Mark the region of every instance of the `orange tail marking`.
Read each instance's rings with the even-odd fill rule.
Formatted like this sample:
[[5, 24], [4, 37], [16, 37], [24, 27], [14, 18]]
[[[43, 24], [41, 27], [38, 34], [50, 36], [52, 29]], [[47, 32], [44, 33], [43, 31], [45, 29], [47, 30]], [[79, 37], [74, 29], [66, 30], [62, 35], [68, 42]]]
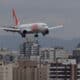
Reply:
[[12, 14], [15, 25], [15, 26], [19, 24], [19, 21], [16, 15], [16, 13], [14, 9], [12, 9]]

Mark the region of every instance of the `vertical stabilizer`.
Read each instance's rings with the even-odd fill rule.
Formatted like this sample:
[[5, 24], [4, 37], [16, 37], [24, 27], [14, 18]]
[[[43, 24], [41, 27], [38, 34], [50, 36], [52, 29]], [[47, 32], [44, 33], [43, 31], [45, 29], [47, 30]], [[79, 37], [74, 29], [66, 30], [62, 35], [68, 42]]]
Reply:
[[14, 24], [16, 26], [20, 24], [19, 20], [16, 15], [15, 9], [13, 7], [12, 12], [12, 13]]

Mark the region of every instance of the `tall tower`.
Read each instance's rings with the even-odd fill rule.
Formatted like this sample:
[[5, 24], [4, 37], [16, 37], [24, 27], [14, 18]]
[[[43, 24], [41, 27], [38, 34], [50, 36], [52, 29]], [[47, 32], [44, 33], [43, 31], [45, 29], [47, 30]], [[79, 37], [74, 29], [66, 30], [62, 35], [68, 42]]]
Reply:
[[20, 46], [20, 53], [21, 57], [20, 55], [21, 59], [23, 56], [23, 59], [30, 59], [30, 56], [33, 55], [39, 55], [39, 47], [38, 38], [36, 38], [31, 34], [30, 34], [26, 36], [27, 37], [23, 39], [23, 41]]
[[38, 56], [39, 54], [39, 49], [40, 47], [39, 42], [37, 36], [34, 40], [33, 44], [32, 45], [31, 55], [34, 56]]

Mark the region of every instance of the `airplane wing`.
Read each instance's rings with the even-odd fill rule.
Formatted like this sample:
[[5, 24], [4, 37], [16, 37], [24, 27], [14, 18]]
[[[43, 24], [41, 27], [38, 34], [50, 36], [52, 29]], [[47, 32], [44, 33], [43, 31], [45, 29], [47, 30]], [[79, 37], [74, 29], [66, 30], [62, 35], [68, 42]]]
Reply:
[[21, 29], [11, 28], [0, 28], [0, 30], [2, 30], [14, 32], [19, 32], [20, 30]]
[[55, 27], [52, 27], [48, 28], [49, 30], [58, 28], [62, 28], [63, 26], [64, 25], [59, 25]]

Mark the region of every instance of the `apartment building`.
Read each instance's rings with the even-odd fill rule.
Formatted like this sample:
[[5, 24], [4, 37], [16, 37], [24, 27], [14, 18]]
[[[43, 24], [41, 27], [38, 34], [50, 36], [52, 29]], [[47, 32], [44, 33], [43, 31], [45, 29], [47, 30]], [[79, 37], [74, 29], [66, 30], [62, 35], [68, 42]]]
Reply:
[[58, 47], [56, 48], [40, 48], [40, 52], [41, 60], [49, 62], [53, 62], [54, 61], [55, 63], [56, 59], [57, 59], [61, 58], [59, 59], [64, 58], [68, 58], [69, 55], [68, 52], [63, 49], [63, 48]]
[[80, 64], [80, 48], [75, 48], [77, 49], [73, 50], [73, 58], [75, 58], [78, 64], [79, 62]]
[[12, 70], [13, 68], [13, 64], [6, 64], [5, 62], [1, 61], [0, 62], [0, 80], [13, 80], [12, 76], [13, 76]]
[[32, 61], [18, 61], [13, 69], [13, 80], [47, 80], [47, 68], [46, 64], [36, 63], [38, 62]]
[[77, 69], [77, 65], [75, 60], [73, 59], [69, 60], [71, 59], [67, 60], [69, 59], [63, 59], [65, 60], [60, 60], [63, 62], [58, 62], [58, 61], [55, 63], [50, 63], [48, 66], [48, 78], [46, 79], [51, 80], [77, 80], [78, 78], [76, 77], [80, 74], [76, 74], [78, 73]]

